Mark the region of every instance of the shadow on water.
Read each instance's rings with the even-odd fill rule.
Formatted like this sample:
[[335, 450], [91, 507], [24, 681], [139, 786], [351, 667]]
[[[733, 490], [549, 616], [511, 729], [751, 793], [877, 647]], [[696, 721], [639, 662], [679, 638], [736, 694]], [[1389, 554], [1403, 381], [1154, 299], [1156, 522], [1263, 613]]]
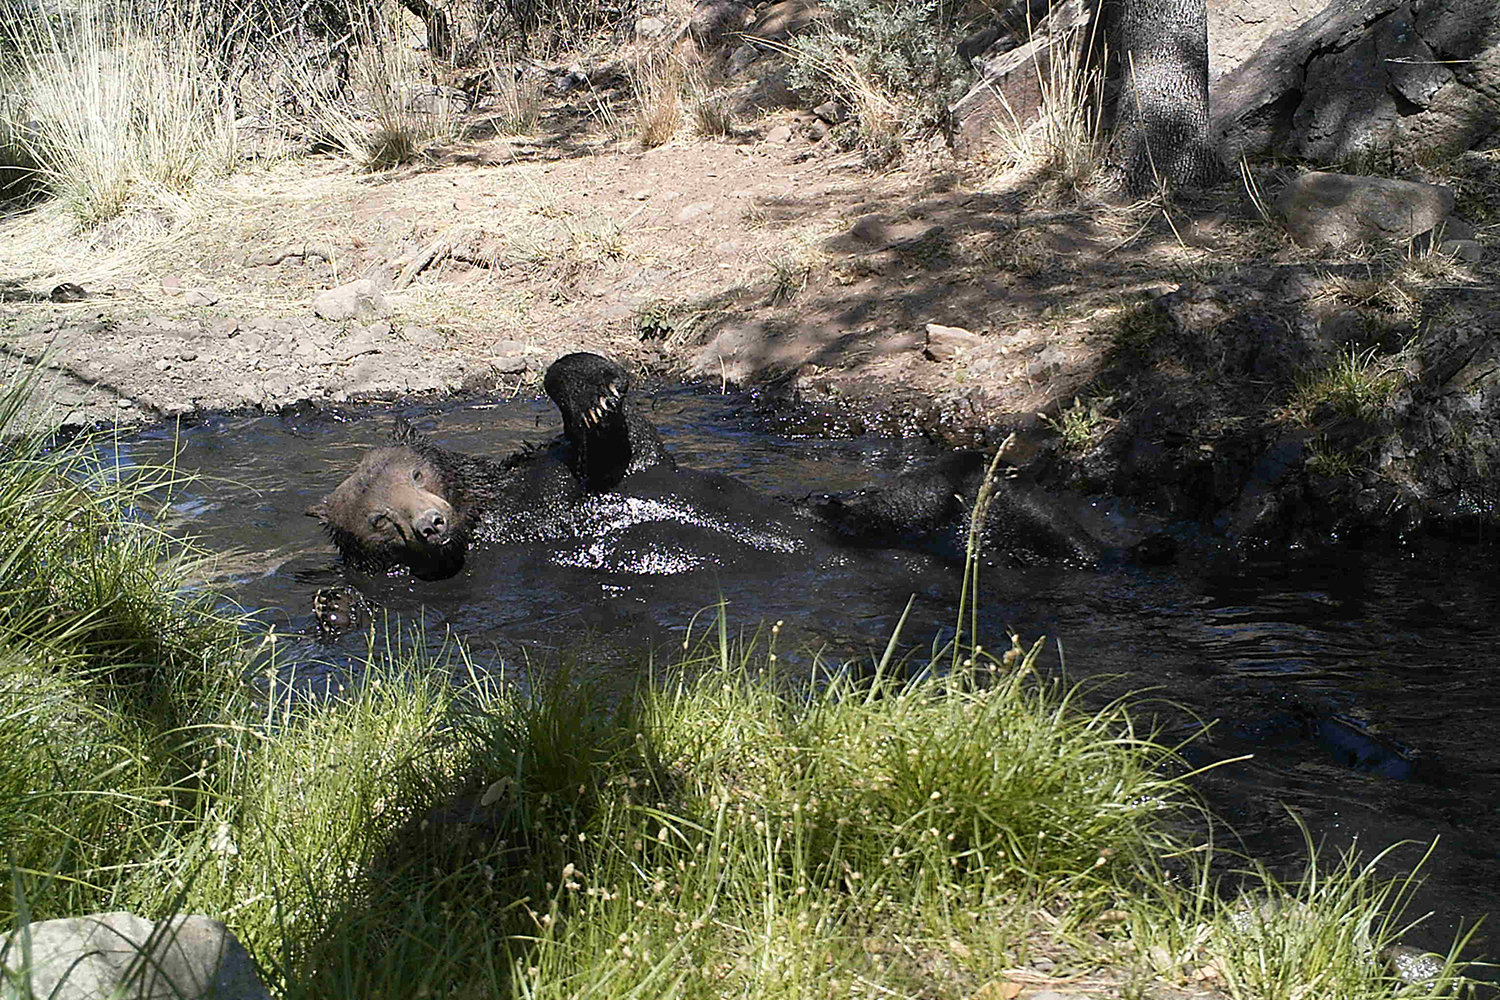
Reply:
[[[1304, 551], [1259, 560], [1225, 556], [1205, 540], [1192, 541], [1177, 567], [1092, 573], [1063, 568], [993, 569], [984, 578], [982, 626], [991, 645], [1004, 645], [1006, 630], [1051, 638], [1050, 662], [1100, 699], [1149, 690], [1140, 709], [1174, 743], [1214, 724], [1185, 749], [1194, 766], [1251, 754], [1251, 759], [1211, 770], [1197, 785], [1249, 855], [1291, 873], [1305, 853], [1293, 812], [1328, 849], [1357, 844], [1369, 854], [1403, 838], [1424, 844], [1441, 837], [1417, 906], [1437, 912], [1408, 942], [1445, 949], [1459, 926], [1500, 910], [1500, 757], [1492, 737], [1500, 718], [1493, 679], [1500, 585], [1488, 552], [1434, 539], [1414, 549]], [[675, 575], [621, 574], [563, 565], [545, 545], [485, 548], [458, 577], [437, 584], [383, 579], [368, 589], [390, 613], [422, 621], [435, 641], [462, 636], [480, 670], [503, 671], [565, 651], [604, 674], [632, 668], [644, 648], [670, 660], [695, 613], [725, 598], [732, 626], [746, 631], [783, 619], [777, 651], [788, 664], [809, 666], [817, 649], [836, 661], [878, 653], [914, 595], [910, 641], [919, 649], [952, 634], [959, 573], [918, 555], [864, 550], [821, 560], [745, 559]], [[213, 586], [288, 635], [279, 662], [303, 678], [354, 661], [366, 646], [359, 634], [326, 648], [308, 636], [313, 592], [343, 580], [331, 546], [303, 510], [331, 490], [402, 413], [448, 448], [494, 456], [556, 432], [556, 413], [545, 398], [209, 418], [193, 426], [155, 428], [123, 443], [124, 460], [150, 464], [170, 460], [203, 478], [177, 497], [172, 514], [219, 559]], [[796, 440], [765, 432], [744, 399], [673, 387], [657, 392], [652, 417], [682, 465], [733, 474], [768, 494], [799, 495], [880, 483], [931, 454], [913, 442]], [[1115, 508], [1076, 501], [1080, 518], [1113, 543], [1140, 527]], [[1393, 856], [1393, 865], [1415, 861], [1417, 849]], [[1482, 927], [1472, 951], [1490, 952]]]

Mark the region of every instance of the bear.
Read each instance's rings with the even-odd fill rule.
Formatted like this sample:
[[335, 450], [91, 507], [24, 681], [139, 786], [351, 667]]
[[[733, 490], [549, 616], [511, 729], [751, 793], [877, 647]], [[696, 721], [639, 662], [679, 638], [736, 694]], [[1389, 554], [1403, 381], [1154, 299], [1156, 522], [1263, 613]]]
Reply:
[[[969, 526], [978, 493], [989, 471], [991, 456], [975, 451], [957, 451], [903, 473], [887, 486], [860, 490], [847, 494], [804, 498], [794, 506], [825, 525], [845, 545], [917, 548], [959, 565], [965, 560]], [[1085, 568], [1123, 559], [1146, 565], [1160, 565], [1174, 561], [1176, 546], [1170, 535], [1154, 534], [1124, 551], [1105, 546], [1039, 488], [1014, 478], [999, 478], [994, 485], [982, 535], [985, 548], [1003, 553], [1012, 561], [1021, 565], [1054, 560]]]
[[482, 541], [518, 541], [563, 536], [572, 530], [569, 517], [583, 496], [614, 488], [625, 476], [656, 466], [675, 471], [676, 466], [649, 420], [638, 414], [629, 395], [630, 379], [623, 367], [596, 354], [576, 352], [558, 359], [547, 371], [543, 385], [562, 415], [565, 434], [548, 446], [525, 445], [500, 461], [468, 455], [436, 445], [403, 419], [398, 419], [389, 445], [371, 451], [331, 494], [306, 512], [321, 521], [348, 567], [371, 576], [407, 570], [423, 581], [445, 579], [462, 571], [471, 544]]
[[561, 357], [549, 367], [544, 377], [544, 390], [559, 409], [564, 424], [564, 436], [569, 448], [564, 455], [575, 477], [586, 492], [597, 493], [611, 489], [627, 476], [658, 464], [674, 470], [677, 465], [662, 443], [655, 425], [639, 413], [629, 392], [631, 385], [628, 373], [619, 365], [591, 352], [576, 352]]

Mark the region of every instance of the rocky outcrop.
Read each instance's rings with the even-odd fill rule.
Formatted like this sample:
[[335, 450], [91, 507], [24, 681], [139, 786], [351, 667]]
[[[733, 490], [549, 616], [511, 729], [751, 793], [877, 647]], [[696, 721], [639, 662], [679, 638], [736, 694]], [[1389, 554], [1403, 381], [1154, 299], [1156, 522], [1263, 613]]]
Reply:
[[1212, 87], [1212, 126], [1224, 158], [1232, 163], [1242, 155], [1278, 154], [1322, 164], [1373, 163], [1403, 167], [1431, 157], [1450, 157], [1473, 147], [1500, 129], [1500, 9], [1490, 0], [1338, 0], [1302, 26], [1273, 36], [1251, 58], [1225, 75]]
[[[1067, 69], [1076, 64], [1091, 15], [1090, 5], [1081, 0], [1065, 0], [1038, 22], [1025, 43], [1017, 45], [1012, 35], [1000, 32], [988, 40], [986, 54], [971, 58], [980, 78], [950, 109], [954, 146], [961, 153], [974, 152], [988, 142], [996, 127], [1023, 127], [1034, 121], [1045, 105], [1049, 88], [1068, 88]], [[976, 47], [984, 35], [965, 40], [966, 52]]]
[[180, 916], [156, 923], [123, 911], [34, 922], [5, 937], [0, 956], [6, 970], [30, 987], [30, 995], [57, 1000], [97, 1000], [102, 997], [153, 1000], [271, 1000], [246, 949], [222, 923], [205, 916]]
[[[1234, 542], [1273, 544], [1357, 537], [1362, 533], [1405, 534], [1419, 527], [1489, 533], [1500, 527], [1500, 510], [1493, 470], [1500, 468], [1500, 351], [1492, 332], [1499, 317], [1493, 294], [1481, 285], [1447, 287], [1426, 303], [1420, 286], [1400, 286], [1400, 266], [1383, 272], [1363, 263], [1330, 271], [1330, 265], [1243, 268], [1206, 282], [1191, 282], [1140, 307], [1132, 342], [1122, 342], [1116, 368], [1101, 379], [1114, 387], [1112, 404], [1122, 415], [1063, 476], [1072, 487], [1154, 499], [1181, 517], [1199, 520]], [[1366, 388], [1308, 394], [1320, 373], [1348, 372]], [[1370, 299], [1387, 295], [1413, 307], [1409, 316], [1396, 315]]]

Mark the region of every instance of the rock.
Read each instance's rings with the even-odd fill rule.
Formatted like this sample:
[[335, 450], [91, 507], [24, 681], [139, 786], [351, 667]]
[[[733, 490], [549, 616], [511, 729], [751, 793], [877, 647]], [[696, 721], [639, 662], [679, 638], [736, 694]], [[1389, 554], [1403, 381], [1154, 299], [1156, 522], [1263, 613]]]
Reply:
[[169, 296], [176, 296], [181, 294], [182, 290], [181, 277], [174, 275], [169, 275], [162, 278], [161, 283], [162, 291]]
[[321, 318], [335, 322], [354, 319], [363, 324], [368, 324], [381, 316], [389, 315], [390, 310], [385, 298], [369, 279], [359, 279], [345, 285], [317, 293], [312, 300], [313, 311]]
[[1014, 47], [1014, 41], [1009, 32], [999, 25], [992, 24], [972, 32], [957, 44], [956, 50], [960, 58], [966, 65], [971, 63], [976, 57], [990, 49], [1004, 37], [1010, 39], [1011, 43], [1000, 48], [1002, 52]]
[[706, 53], [716, 48], [732, 35], [743, 30], [750, 21], [751, 9], [735, 0], [700, 0], [693, 10], [689, 24], [689, 32], [701, 51]]
[[435, 328], [423, 326], [409, 326], [404, 328], [403, 333], [405, 340], [424, 350], [429, 350], [440, 348], [443, 344], [443, 337]]
[[661, 18], [652, 16], [637, 18], [633, 26], [634, 36], [640, 40], [653, 40], [661, 38], [667, 33], [669, 26], [666, 21]]
[[885, 221], [879, 214], [869, 214], [856, 221], [849, 231], [848, 236], [859, 242], [876, 246], [884, 246], [888, 238]]
[[848, 111], [844, 104], [837, 100], [830, 100], [822, 103], [812, 109], [814, 114], [830, 125], [840, 124], [848, 118]]
[[[376, 331], [379, 324], [356, 332], [347, 338], [333, 345], [332, 356], [339, 361], [346, 362], [362, 355], [380, 353], [382, 349], [382, 340], [387, 339]], [[386, 337], [389, 333], [389, 326], [386, 325]]]
[[1054, 64], [1061, 68], [1072, 64], [1071, 59], [1084, 42], [1092, 5], [1080, 0], [1064, 0], [1039, 22], [1027, 43], [989, 58], [981, 57], [974, 61], [981, 77], [966, 94], [950, 107], [955, 147], [960, 152], [972, 152], [990, 146], [995, 128], [1023, 128], [1035, 120], [1043, 103], [1042, 81], [1051, 80]]
[[1436, 252], [1474, 264], [1480, 263], [1483, 255], [1483, 246], [1479, 243], [1476, 230], [1465, 221], [1449, 216], [1432, 228], [1416, 236], [1411, 242], [1411, 253], [1420, 256], [1432, 251], [1436, 240]]
[[680, 223], [687, 223], [712, 213], [714, 206], [714, 201], [701, 201], [689, 204], [678, 212], [676, 220]]
[[526, 357], [520, 353], [506, 353], [495, 355], [489, 359], [488, 364], [494, 374], [520, 374], [526, 372], [529, 366]]
[[17, 973], [30, 956], [25, 979], [33, 995], [58, 1000], [85, 1000], [121, 996], [169, 1000], [270, 1000], [250, 956], [224, 924], [205, 916], [179, 916], [159, 925], [124, 911], [74, 918], [63, 918], [32, 923], [7, 936], [0, 951], [7, 969]]
[[744, 44], [735, 49], [729, 58], [726, 68], [726, 74], [732, 77], [742, 72], [760, 56], [760, 52], [754, 45]]
[[1301, 246], [1342, 245], [1354, 241], [1407, 240], [1435, 227], [1452, 210], [1455, 198], [1452, 190], [1436, 185], [1366, 176], [1320, 172], [1311, 172], [1300, 176], [1285, 187], [1274, 202], [1274, 210], [1296, 242]]
[[183, 301], [187, 306], [202, 307], [214, 305], [219, 301], [219, 294], [211, 289], [203, 288], [193, 288], [183, 293]]
[[926, 328], [925, 356], [932, 361], [945, 361], [952, 360], [960, 348], [973, 348], [980, 345], [982, 338], [963, 328], [946, 326], [934, 323], [927, 323]]
[[803, 33], [815, 26], [827, 13], [812, 0], [782, 0], [765, 8], [745, 29], [745, 34], [755, 39], [783, 41], [795, 35]]
[[790, 142], [793, 137], [793, 127], [787, 123], [773, 127], [767, 134], [766, 141], [771, 144], [780, 145]]
[[1211, 89], [1212, 130], [1225, 160], [1270, 153], [1332, 165], [1366, 158], [1407, 165], [1431, 156], [1448, 157], [1474, 147], [1500, 127], [1500, 23], [1491, 0], [1359, 0], [1332, 4], [1296, 30], [1272, 36], [1250, 59], [1226, 74]]

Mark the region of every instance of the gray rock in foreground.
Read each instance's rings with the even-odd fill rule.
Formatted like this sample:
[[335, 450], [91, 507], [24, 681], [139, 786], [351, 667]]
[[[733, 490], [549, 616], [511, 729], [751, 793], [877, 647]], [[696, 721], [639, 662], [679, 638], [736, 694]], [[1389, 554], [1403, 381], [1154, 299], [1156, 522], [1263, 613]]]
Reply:
[[1313, 247], [1329, 244], [1336, 246], [1362, 241], [1406, 240], [1433, 229], [1446, 218], [1456, 202], [1452, 191], [1442, 186], [1377, 177], [1313, 171], [1298, 177], [1286, 186], [1275, 201], [1274, 210], [1298, 245]]
[[35, 922], [7, 936], [0, 948], [0, 959], [9, 973], [29, 972], [25, 978], [33, 996], [55, 1000], [271, 1000], [247, 951], [221, 922], [199, 915], [179, 916], [159, 924], [123, 911]]
[[328, 321], [337, 322], [353, 319], [363, 324], [368, 324], [380, 317], [389, 315], [390, 309], [385, 299], [372, 280], [363, 278], [342, 286], [317, 293], [313, 296], [312, 305], [315, 314]]

